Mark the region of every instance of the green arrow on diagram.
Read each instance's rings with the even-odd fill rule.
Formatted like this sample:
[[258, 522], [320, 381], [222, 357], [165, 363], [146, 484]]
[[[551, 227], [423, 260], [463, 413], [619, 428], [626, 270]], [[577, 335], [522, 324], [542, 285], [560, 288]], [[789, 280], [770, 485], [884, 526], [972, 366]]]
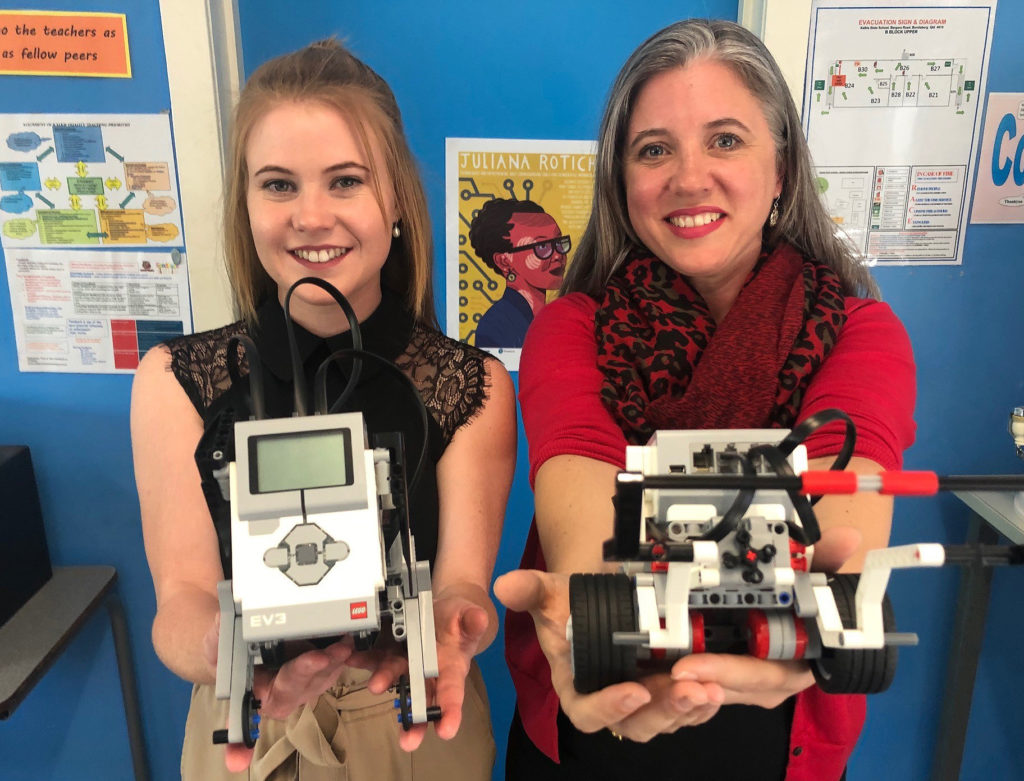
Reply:
[[112, 149], [111, 147], [107, 146], [105, 150], [116, 158], [121, 162], [124, 162], [124, 158]]
[[35, 197], [42, 202], [46, 204], [49, 208], [53, 209], [55, 204], [49, 201], [41, 195], [37, 193]]
[[128, 197], [122, 201], [118, 206], [123, 209], [129, 202], [135, 198], [134, 193], [129, 193]]
[[41, 161], [49, 155], [55, 151], [53, 147], [51, 147], [36, 157], [37, 161]]

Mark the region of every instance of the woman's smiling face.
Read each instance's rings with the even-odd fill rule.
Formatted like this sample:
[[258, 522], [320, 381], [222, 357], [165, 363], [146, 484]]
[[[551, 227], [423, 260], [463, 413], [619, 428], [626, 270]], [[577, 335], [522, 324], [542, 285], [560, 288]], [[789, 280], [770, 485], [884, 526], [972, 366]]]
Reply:
[[713, 59], [700, 59], [684, 67], [665, 71], [651, 78], [640, 91], [629, 122], [623, 150], [626, 200], [630, 221], [639, 238], [654, 255], [688, 279], [705, 297], [713, 290], [739, 288], [760, 255], [763, 228], [774, 200], [783, 188], [772, 134], [759, 102], [729, 67]]
[[[331, 283], [347, 297], [360, 320], [374, 311], [381, 298], [380, 273], [391, 247], [393, 223], [397, 220], [394, 191], [386, 170], [377, 171], [384, 202], [383, 214], [373, 186], [372, 163], [345, 115], [322, 103], [289, 101], [276, 105], [255, 124], [246, 144], [246, 161], [248, 170], [247, 201], [251, 232], [262, 266], [278, 286], [280, 299], [296, 280], [310, 275]], [[292, 299], [292, 312], [298, 322], [313, 329], [324, 317], [334, 321], [340, 313], [334, 300], [324, 291], [308, 284], [297, 289]], [[373, 160], [381, 160], [379, 149], [373, 148]]]

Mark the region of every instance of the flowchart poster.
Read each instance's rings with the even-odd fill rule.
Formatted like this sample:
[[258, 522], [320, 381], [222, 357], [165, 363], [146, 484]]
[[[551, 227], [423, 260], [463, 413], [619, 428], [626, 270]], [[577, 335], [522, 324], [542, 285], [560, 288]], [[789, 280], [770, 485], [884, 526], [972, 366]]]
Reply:
[[447, 138], [446, 145], [446, 262], [447, 334], [487, 350], [500, 359], [509, 371], [517, 371], [524, 336], [535, 315], [556, 293], [589, 218], [593, 187], [595, 144], [588, 141]]
[[803, 103], [804, 128], [816, 167], [820, 193], [833, 220], [867, 261], [883, 265], [954, 264], [961, 263], [977, 149], [996, 5], [995, 0], [949, 0], [906, 6], [854, 0], [813, 0]]
[[168, 114], [66, 115], [34, 115], [0, 114], [0, 240], [4, 249], [34, 247], [99, 248], [110, 247], [183, 247], [182, 220]]

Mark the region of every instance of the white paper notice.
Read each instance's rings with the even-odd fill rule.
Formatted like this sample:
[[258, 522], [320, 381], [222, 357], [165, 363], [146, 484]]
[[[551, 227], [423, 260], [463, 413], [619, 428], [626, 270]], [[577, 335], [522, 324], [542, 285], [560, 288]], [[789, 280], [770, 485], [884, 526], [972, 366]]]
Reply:
[[5, 253], [20, 371], [102, 373], [132, 372], [146, 351], [159, 342], [192, 331], [185, 256], [177, 250], [170, 252], [120, 252], [64, 251], [7, 248]]
[[877, 264], [954, 264], [962, 261], [969, 192], [980, 134], [981, 100], [985, 90], [996, 0], [941, 0], [921, 6], [904, 6], [843, 0], [815, 0], [812, 9], [803, 109], [804, 128], [816, 167], [817, 182], [830, 214], [860, 252]]
[[991, 93], [988, 99], [982, 148], [973, 202], [971, 221], [975, 223], [1024, 223], [1024, 93]]

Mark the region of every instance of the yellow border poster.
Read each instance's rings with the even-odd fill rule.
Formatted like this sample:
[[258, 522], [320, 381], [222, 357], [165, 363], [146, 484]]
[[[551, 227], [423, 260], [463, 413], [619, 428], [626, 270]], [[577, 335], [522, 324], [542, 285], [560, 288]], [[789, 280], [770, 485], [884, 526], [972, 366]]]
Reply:
[[588, 220], [593, 190], [594, 143], [589, 141], [448, 138], [446, 142], [446, 330], [449, 336], [485, 349], [501, 359], [509, 371], [517, 371], [524, 334], [539, 310], [554, 297]]
[[93, 12], [33, 11], [0, 11], [0, 74], [13, 75], [101, 77], [110, 78], [131, 78], [131, 66], [125, 14]]

